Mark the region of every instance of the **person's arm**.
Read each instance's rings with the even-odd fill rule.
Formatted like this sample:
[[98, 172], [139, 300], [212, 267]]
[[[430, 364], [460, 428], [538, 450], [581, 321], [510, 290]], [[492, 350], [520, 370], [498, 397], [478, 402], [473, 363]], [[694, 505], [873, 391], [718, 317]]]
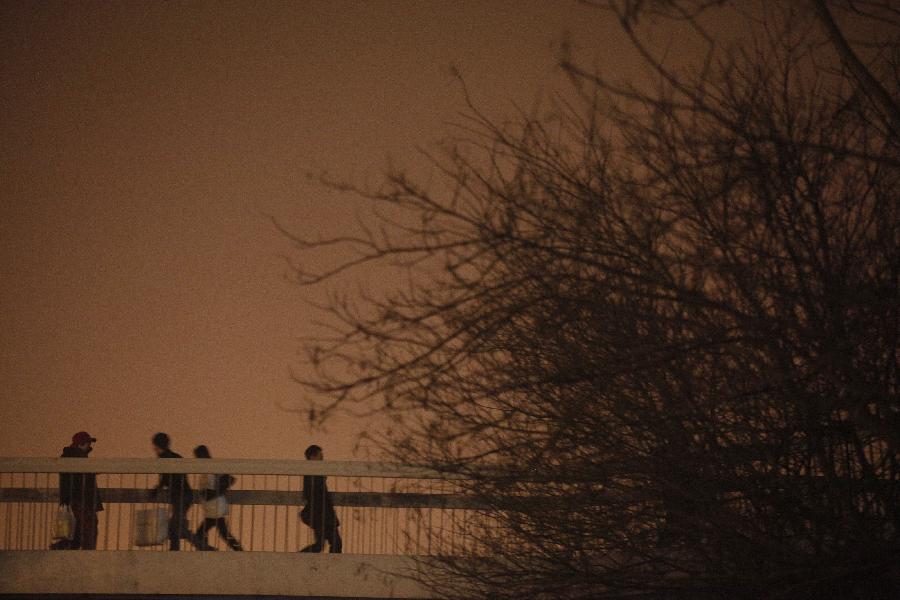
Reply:
[[160, 474], [158, 482], [156, 486], [151, 489], [150, 493], [152, 498], [156, 498], [162, 490], [168, 488], [169, 484], [167, 474]]

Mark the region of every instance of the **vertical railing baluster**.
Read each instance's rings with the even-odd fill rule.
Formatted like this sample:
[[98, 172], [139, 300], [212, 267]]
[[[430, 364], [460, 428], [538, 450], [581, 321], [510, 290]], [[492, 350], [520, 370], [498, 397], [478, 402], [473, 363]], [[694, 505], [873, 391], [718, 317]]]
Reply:
[[[402, 510], [398, 507], [393, 507], [391, 512], [393, 523], [393, 535], [392, 554], [400, 554], [399, 531], [399, 510]], [[396, 491], [396, 480], [392, 489], [392, 490]]]
[[[266, 549], [266, 538], [267, 526], [266, 528], [267, 520], [268, 506], [264, 504], [262, 506], [262, 523], [261, 527], [262, 543], [262, 550], [265, 551]], [[263, 483], [263, 490], [267, 490], [268, 479], [268, 475], [262, 475]]]
[[[23, 537], [22, 516], [24, 509], [24, 502], [17, 502], [16, 521], [17, 524], [16, 529], [17, 534], [16, 537], [16, 550], [22, 550], [24, 541]], [[23, 479], [24, 475], [19, 474], [21, 479]], [[17, 487], [24, 487], [20, 485]]]
[[[255, 538], [255, 527], [256, 509], [256, 505], [251, 504], [250, 528], [251, 550], [255, 548], [256, 539]], [[258, 489], [256, 485], [256, 475], [252, 475], [252, 480], [251, 485], [253, 490]]]
[[[122, 512], [123, 504], [120, 503], [115, 504], [116, 512], [116, 520], [115, 529], [116, 533], [115, 538], [115, 550], [121, 550], [122, 527], [121, 523], [122, 519]], [[118, 485], [119, 489], [125, 489], [126, 487], [124, 482], [125, 476], [124, 474], [118, 474]]]
[[[24, 520], [25, 534], [24, 545], [25, 549], [32, 549], [34, 535], [33, 534], [33, 509], [36, 503], [32, 502], [26, 502]], [[23, 487], [30, 487], [29, 485], [30, 477], [34, 475], [33, 473], [29, 473], [23, 480]]]

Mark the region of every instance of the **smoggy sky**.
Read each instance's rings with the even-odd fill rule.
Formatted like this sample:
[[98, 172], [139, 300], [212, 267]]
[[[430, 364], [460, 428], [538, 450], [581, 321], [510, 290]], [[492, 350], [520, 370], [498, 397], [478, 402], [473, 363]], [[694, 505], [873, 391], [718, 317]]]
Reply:
[[167, 431], [182, 454], [204, 442], [220, 457], [300, 457], [308, 442], [323, 444], [329, 459], [349, 459], [364, 421], [342, 418], [312, 432], [301, 415], [284, 411], [279, 404], [303, 405], [304, 391], [290, 379], [290, 368], [298, 366], [299, 341], [316, 318], [301, 301], [314, 293], [290, 284], [282, 257], [291, 247], [262, 215], [271, 214], [300, 234], [335, 233], [354, 226], [358, 203], [305, 182], [304, 173], [323, 169], [358, 182], [375, 182], [390, 158], [416, 172], [425, 169], [414, 148], [440, 140], [463, 108], [462, 93], [449, 68], [458, 67], [479, 106], [497, 119], [569, 85], [556, 68], [556, 44], [566, 31], [587, 56], [609, 71], [628, 75], [627, 45], [608, 15], [569, 1], [489, 1], [479, 2], [99, 3], [4, 2], [0, 8], [0, 250], [2, 257], [0, 392], [0, 456], [55, 456], [74, 432], [84, 428], [99, 438], [96, 456], [145, 456], [154, 431]]

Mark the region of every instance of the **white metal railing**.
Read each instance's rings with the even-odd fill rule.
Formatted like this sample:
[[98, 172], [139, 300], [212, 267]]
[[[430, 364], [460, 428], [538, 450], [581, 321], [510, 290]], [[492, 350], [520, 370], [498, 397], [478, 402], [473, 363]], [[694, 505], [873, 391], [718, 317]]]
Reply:
[[0, 473], [54, 473], [67, 472], [74, 473], [88, 471], [99, 474], [148, 474], [171, 473], [194, 474], [238, 473], [246, 475], [326, 475], [357, 477], [375, 477], [417, 479], [459, 479], [456, 475], [443, 473], [427, 468], [382, 462], [354, 461], [320, 461], [277, 459], [202, 459], [192, 458], [170, 459], [136, 458], [90, 458], [86, 459], [14, 457], [10, 458], [0, 458]]
[[[407, 555], [455, 554], [475, 550], [475, 541], [466, 532], [486, 518], [475, 499], [463, 492], [458, 477], [418, 467], [375, 462], [238, 459], [30, 458], [0, 458], [0, 550], [48, 550], [52, 544], [53, 524], [59, 503], [59, 473], [94, 473], [105, 510], [98, 513], [97, 550], [166, 550], [169, 544], [138, 548], [134, 543], [135, 513], [142, 508], [166, 508], [168, 504], [151, 493], [161, 474], [186, 474], [194, 494], [186, 513], [193, 532], [204, 519], [201, 491], [206, 474], [232, 474], [237, 481], [227, 493], [230, 510], [227, 523], [232, 535], [248, 551], [294, 552], [313, 543], [313, 531], [299, 521], [298, 514], [304, 503], [301, 494], [304, 475], [326, 476], [338, 518], [344, 553]], [[227, 548], [214, 529], [208, 532], [209, 543], [219, 550]], [[183, 541], [180, 549], [194, 551], [194, 546]]]

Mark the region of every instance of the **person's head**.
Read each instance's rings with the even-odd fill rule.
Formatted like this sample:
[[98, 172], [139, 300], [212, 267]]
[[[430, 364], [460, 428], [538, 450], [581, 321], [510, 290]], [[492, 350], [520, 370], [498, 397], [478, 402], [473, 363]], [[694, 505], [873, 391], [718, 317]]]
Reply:
[[155, 434], [152, 438], [152, 443], [153, 449], [157, 456], [159, 456], [169, 449], [170, 445], [170, 438], [166, 433], [160, 432]]
[[199, 445], [193, 449], [193, 453], [196, 458], [211, 458], [211, 455], [207, 446], [205, 445]]
[[86, 454], [91, 452], [93, 448], [92, 445], [97, 440], [85, 431], [81, 431], [73, 435], [72, 440], [72, 445], [80, 450], [84, 451]]
[[307, 460], [323, 460], [323, 451], [321, 447], [317, 445], [310, 445], [305, 451], [305, 456]]

